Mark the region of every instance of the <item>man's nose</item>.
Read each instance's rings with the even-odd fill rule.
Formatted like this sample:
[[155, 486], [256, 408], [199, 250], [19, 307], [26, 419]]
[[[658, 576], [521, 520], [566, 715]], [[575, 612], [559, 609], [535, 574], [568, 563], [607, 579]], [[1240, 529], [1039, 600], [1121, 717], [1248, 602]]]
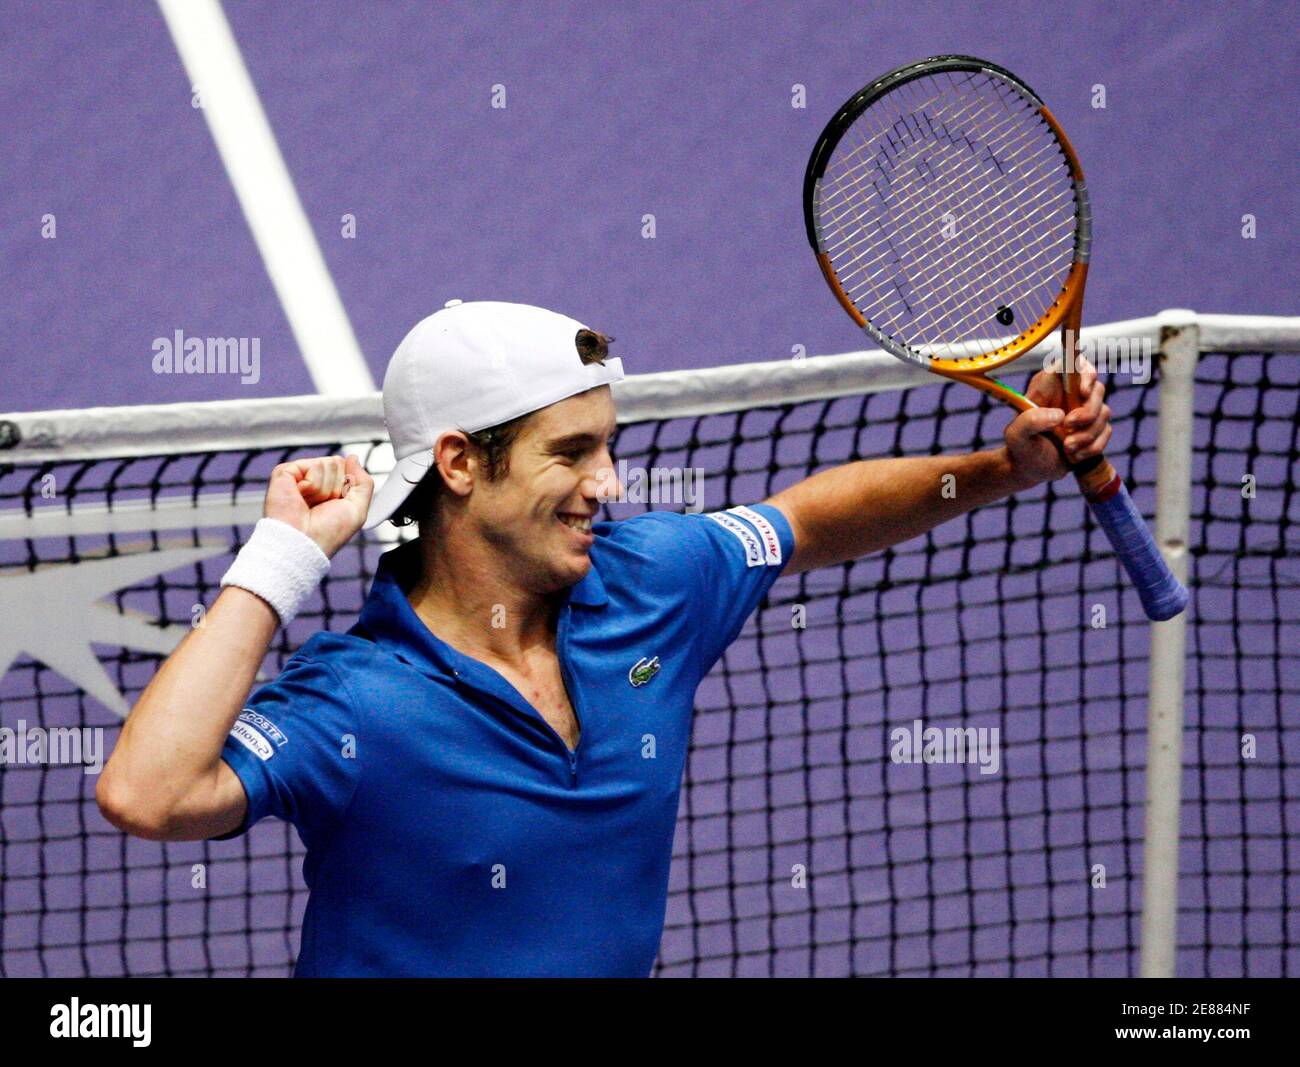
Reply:
[[590, 478], [583, 480], [583, 492], [585, 497], [594, 501], [603, 502], [619, 500], [624, 494], [624, 488], [619, 479], [612, 458], [607, 451]]

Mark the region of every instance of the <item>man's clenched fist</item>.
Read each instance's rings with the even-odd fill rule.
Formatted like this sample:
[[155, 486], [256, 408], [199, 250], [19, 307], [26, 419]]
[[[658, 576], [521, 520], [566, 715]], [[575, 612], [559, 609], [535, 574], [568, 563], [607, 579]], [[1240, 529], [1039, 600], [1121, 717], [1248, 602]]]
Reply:
[[315, 458], [280, 464], [273, 470], [268, 486], [264, 509], [264, 516], [285, 522], [311, 537], [327, 557], [332, 557], [363, 525], [375, 484], [354, 455]]

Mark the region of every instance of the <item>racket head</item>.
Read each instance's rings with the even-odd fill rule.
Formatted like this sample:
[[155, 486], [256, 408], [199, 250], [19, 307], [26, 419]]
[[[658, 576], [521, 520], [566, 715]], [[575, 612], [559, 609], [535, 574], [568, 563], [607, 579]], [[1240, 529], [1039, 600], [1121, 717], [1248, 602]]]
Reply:
[[886, 352], [954, 376], [980, 375], [1022, 356], [1063, 324], [1077, 324], [1086, 277], [1092, 218], [1083, 172], [1072, 146], [1040, 98], [1016, 75], [983, 59], [955, 55], [935, 57], [898, 68], [869, 83], [838, 110], [816, 143], [805, 174], [804, 205], [807, 234], [827, 282], [845, 310]]

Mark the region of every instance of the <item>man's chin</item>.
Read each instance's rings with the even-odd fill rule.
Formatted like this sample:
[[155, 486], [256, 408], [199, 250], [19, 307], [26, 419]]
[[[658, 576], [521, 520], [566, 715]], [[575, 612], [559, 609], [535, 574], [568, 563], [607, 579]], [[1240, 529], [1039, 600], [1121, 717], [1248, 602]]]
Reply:
[[562, 559], [553, 559], [544, 570], [546, 578], [543, 584], [546, 592], [557, 593], [566, 590], [584, 579], [593, 567], [589, 554], [570, 550], [563, 553]]
[[592, 563], [589, 553], [585, 552], [571, 554], [566, 570], [571, 577], [566, 583], [566, 587], [575, 584], [585, 578], [592, 568]]

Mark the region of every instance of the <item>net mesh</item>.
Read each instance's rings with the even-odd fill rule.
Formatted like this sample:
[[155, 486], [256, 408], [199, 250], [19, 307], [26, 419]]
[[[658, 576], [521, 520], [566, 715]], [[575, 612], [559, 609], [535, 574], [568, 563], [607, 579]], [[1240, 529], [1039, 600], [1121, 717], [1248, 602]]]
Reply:
[[[657, 973], [664, 975], [1132, 975], [1137, 966], [1148, 630], [1138, 603], [1071, 486], [1062, 482], [974, 512], [916, 541], [845, 566], [781, 580], [699, 692]], [[1294, 720], [1300, 660], [1295, 481], [1300, 359], [1265, 353], [1202, 357], [1197, 396], [1186, 753], [1178, 970], [1181, 975], [1287, 975], [1298, 971], [1300, 731]], [[210, 503], [257, 493], [275, 463], [339, 445], [0, 468], [0, 514], [119, 515], [120, 530], [0, 540], [0, 599], [8, 626], [0, 647], [0, 716], [5, 727], [103, 726], [111, 746], [120, 719], [85, 691], [98, 685], [82, 660], [47, 666], [53, 643], [41, 599], [57, 587], [62, 631], [86, 634], [111, 685], [132, 701], [217, 586], [246, 527], [212, 524]], [[94, 778], [75, 766], [0, 762], [0, 975], [281, 975], [291, 970], [305, 895], [297, 833], [270, 819], [233, 842], [161, 844], [126, 838], [104, 823], [93, 802]], [[615, 454], [631, 466], [702, 467], [708, 509], [759, 500], [815, 470], [853, 457], [954, 451], [997, 443], [1008, 415], [974, 391], [953, 384], [622, 426]], [[267, 679], [312, 632], [351, 625], [381, 550], [369, 541], [343, 550], [313, 604], [277, 639], [263, 671]], [[1116, 439], [1111, 451], [1149, 515], [1155, 464], [1156, 383], [1115, 389]], [[920, 725], [998, 730], [998, 765], [896, 762], [894, 730]], [[142, 566], [126, 585], [69, 578]]]

